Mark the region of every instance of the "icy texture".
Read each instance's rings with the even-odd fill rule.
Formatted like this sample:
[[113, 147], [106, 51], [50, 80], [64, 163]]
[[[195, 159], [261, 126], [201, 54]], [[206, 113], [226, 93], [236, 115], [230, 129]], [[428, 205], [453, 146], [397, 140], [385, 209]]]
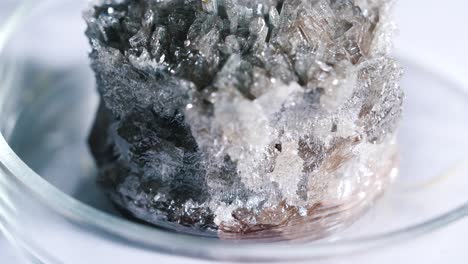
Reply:
[[396, 149], [394, 145], [395, 129], [400, 118], [403, 94], [398, 84], [402, 71], [398, 65], [389, 55], [392, 26], [388, 19], [389, 1], [370, 0], [138, 0], [108, 0], [95, 2], [85, 15], [88, 25], [87, 34], [92, 46], [91, 59], [102, 101], [90, 142], [100, 173], [100, 181], [116, 204], [130, 215], [150, 223], [189, 232], [216, 231], [223, 238], [294, 237], [294, 231], [318, 237], [354, 219], [380, 194], [395, 173]]

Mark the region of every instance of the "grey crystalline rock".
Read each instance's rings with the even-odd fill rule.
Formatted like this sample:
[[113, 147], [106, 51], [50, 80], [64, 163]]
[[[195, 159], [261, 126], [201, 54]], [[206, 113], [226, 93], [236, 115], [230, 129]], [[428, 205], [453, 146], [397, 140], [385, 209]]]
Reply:
[[90, 146], [99, 169], [99, 181], [117, 206], [130, 216], [152, 224], [180, 231], [231, 239], [294, 239], [299, 237], [318, 238], [355, 220], [382, 192], [396, 174], [397, 156], [395, 134], [402, 110], [403, 92], [398, 85], [403, 69], [389, 56], [393, 26], [389, 18], [390, 1], [368, 0], [103, 0], [95, 2], [85, 13], [92, 50], [90, 57], [102, 101], [90, 139]]

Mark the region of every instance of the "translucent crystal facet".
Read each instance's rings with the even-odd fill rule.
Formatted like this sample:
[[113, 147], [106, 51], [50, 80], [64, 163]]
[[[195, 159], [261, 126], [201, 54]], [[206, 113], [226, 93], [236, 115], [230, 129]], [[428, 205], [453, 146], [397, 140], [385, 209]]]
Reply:
[[403, 93], [398, 84], [403, 70], [388, 54], [393, 27], [388, 17], [390, 1], [367, 0], [135, 0], [101, 0], [94, 3], [84, 15], [89, 27], [86, 32], [92, 46], [91, 59], [102, 103], [89, 141], [100, 172], [99, 180], [117, 206], [130, 215], [146, 222], [189, 232], [213, 233], [223, 238], [270, 238], [291, 239], [297, 236], [319, 237], [352, 221], [379, 196], [394, 176], [396, 160], [395, 133], [401, 114]]

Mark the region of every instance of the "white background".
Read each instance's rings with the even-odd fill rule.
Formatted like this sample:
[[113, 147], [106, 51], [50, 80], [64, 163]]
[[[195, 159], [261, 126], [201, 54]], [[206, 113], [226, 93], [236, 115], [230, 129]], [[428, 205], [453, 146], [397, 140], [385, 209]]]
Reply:
[[[400, 55], [422, 63], [427, 67], [450, 78], [464, 87], [468, 87], [468, 1], [464, 0], [400, 0], [396, 9], [396, 17], [400, 28], [400, 32], [396, 42], [396, 52]], [[444, 229], [409, 244], [402, 249], [396, 251], [391, 248], [375, 254], [364, 261], [358, 263], [414, 263], [437, 264], [447, 263], [452, 264], [463, 264], [468, 263], [468, 218]], [[15, 253], [0, 235], [0, 263], [6, 263], [11, 264], [22, 263]], [[12, 7], [17, 4], [18, 0], [0, 0], [0, 23], [4, 21]], [[186, 262], [169, 257], [162, 257], [154, 263], [183, 263]]]

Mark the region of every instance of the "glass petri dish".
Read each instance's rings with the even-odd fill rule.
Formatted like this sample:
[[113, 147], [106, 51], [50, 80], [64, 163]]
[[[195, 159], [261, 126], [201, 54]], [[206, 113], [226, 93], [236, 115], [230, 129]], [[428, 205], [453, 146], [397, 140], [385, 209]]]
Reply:
[[85, 26], [80, 13], [86, 5], [86, 1], [66, 0], [54, 1], [23, 2], [0, 31], [0, 229], [31, 260], [41, 263], [97, 263], [102, 261], [120, 263], [150, 263], [165, 255], [185, 256], [184, 263], [194, 262], [198, 259], [243, 262], [270, 262], [301, 261], [327, 263], [357, 255], [365, 255], [370, 251], [428, 234], [468, 215], [468, 199], [464, 190], [468, 183], [468, 139], [468, 91], [416, 63], [402, 59], [406, 74], [402, 84], [406, 92], [405, 115], [400, 132], [401, 163], [400, 176], [392, 187], [372, 209], [352, 226], [327, 238], [311, 242], [283, 242], [271, 243], [223, 241], [171, 232], [129, 221], [119, 215], [94, 182], [96, 170], [86, 144], [88, 134], [98, 102], [93, 77], [87, 57], [88, 45], [84, 32]]

